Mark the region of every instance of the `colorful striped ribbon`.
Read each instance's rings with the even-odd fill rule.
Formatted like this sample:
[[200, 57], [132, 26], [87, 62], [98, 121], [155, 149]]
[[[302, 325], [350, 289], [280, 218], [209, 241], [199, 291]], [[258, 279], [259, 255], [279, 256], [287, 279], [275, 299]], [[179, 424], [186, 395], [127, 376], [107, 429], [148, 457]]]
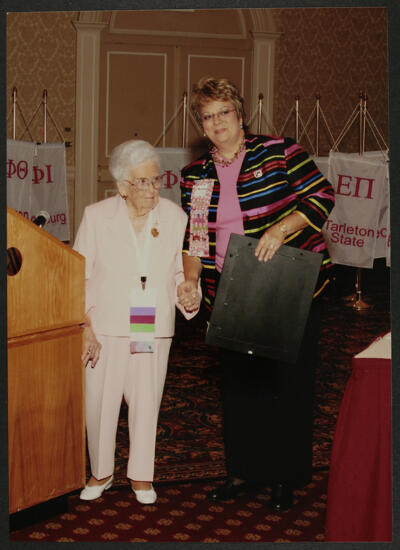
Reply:
[[150, 352], [154, 351], [155, 314], [156, 308], [154, 307], [130, 307], [130, 334], [131, 332], [130, 349], [130, 353]]

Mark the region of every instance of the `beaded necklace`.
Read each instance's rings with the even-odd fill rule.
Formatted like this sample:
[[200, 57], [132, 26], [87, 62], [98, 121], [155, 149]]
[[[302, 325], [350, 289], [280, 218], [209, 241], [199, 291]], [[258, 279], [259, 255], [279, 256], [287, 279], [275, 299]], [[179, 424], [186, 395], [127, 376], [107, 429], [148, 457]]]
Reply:
[[223, 167], [225, 167], [229, 166], [235, 161], [245, 148], [245, 142], [244, 138], [243, 138], [238, 148], [231, 159], [226, 159], [221, 156], [217, 147], [215, 145], [211, 150], [211, 154], [213, 158], [215, 164], [217, 164]]

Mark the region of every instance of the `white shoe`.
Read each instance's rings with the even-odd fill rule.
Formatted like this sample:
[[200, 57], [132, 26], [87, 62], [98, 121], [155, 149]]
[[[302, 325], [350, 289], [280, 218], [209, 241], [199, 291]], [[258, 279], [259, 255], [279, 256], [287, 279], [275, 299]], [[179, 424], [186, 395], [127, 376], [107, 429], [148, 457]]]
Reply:
[[110, 479], [107, 480], [104, 484], [100, 485], [89, 486], [86, 484], [85, 488], [81, 491], [80, 495], [80, 499], [85, 500], [93, 500], [100, 497], [102, 495], [103, 491], [108, 489], [112, 486], [114, 477], [113, 474]]
[[151, 489], [145, 490], [136, 490], [132, 488], [132, 489], [136, 496], [137, 501], [143, 504], [152, 504], [156, 502], [157, 496], [157, 495], [152, 485], [151, 484]]

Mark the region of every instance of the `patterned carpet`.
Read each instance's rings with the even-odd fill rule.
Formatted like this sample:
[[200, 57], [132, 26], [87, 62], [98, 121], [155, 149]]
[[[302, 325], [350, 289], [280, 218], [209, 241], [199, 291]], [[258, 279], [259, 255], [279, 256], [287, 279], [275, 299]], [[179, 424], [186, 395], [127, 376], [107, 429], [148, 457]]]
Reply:
[[137, 502], [132, 492], [126, 487], [113, 488], [94, 501], [82, 502], [77, 493], [68, 498], [68, 510], [59, 515], [10, 534], [10, 541], [53, 542], [259, 542], [280, 542], [323, 541], [326, 503], [327, 471], [314, 474], [311, 484], [294, 493], [294, 508], [276, 515], [266, 507], [270, 498], [269, 489], [241, 495], [234, 500], [216, 504], [208, 501], [205, 494], [216, 485], [206, 481], [175, 484], [162, 484], [157, 487], [158, 497], [156, 505], [142, 505]]
[[[213, 348], [204, 344], [205, 326], [204, 316], [200, 315], [188, 322], [178, 315], [176, 334], [171, 352], [169, 368], [160, 412], [156, 454], [155, 481], [174, 481], [205, 480], [225, 476], [224, 454], [221, 430], [221, 410], [219, 394], [219, 372]], [[378, 260], [374, 269], [362, 271], [363, 299], [374, 307], [361, 312], [356, 312], [345, 298], [354, 296], [355, 269], [337, 265], [335, 282], [326, 298], [326, 309], [320, 340], [320, 359], [317, 373], [316, 388], [314, 434], [314, 469], [328, 468], [334, 429], [341, 400], [347, 380], [351, 372], [351, 358], [365, 347], [377, 336], [390, 330], [389, 269]], [[127, 415], [126, 407], [122, 406], [117, 442], [116, 473], [116, 485], [127, 485], [126, 468], [128, 444]]]
[[66, 497], [67, 505], [59, 512], [54, 508], [42, 518], [28, 510], [28, 525], [11, 528], [10, 541], [53, 542], [275, 542], [324, 542], [329, 459], [335, 424], [344, 389], [351, 372], [351, 359], [376, 337], [390, 330], [389, 270], [381, 265], [363, 273], [363, 296], [374, 308], [357, 313], [344, 298], [353, 295], [355, 272], [349, 268], [337, 270], [336, 281], [326, 299], [326, 315], [323, 323], [316, 391], [314, 442], [314, 475], [311, 483], [295, 491], [293, 508], [277, 515], [268, 510], [271, 489], [261, 489], [221, 504], [209, 503], [205, 494], [223, 480], [211, 481], [225, 476], [218, 383], [218, 367], [213, 358], [213, 350], [204, 345], [204, 323], [200, 317], [189, 323], [179, 319], [161, 411], [157, 443], [156, 476], [157, 504], [148, 506], [140, 505], [126, 484], [125, 471], [127, 443], [126, 408], [122, 409], [118, 434], [116, 484], [100, 498], [90, 502], [80, 501], [78, 491]]

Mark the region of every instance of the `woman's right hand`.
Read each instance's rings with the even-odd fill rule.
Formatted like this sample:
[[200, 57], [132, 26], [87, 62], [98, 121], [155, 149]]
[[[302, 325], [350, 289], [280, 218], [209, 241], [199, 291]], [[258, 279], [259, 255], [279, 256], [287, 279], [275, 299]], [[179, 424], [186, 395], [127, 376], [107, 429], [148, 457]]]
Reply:
[[91, 362], [91, 367], [94, 368], [99, 358], [100, 353], [101, 345], [98, 341], [92, 328], [90, 325], [84, 327], [83, 344], [83, 350], [81, 358], [83, 363], [85, 367]]
[[177, 287], [177, 291], [178, 301], [185, 309], [189, 313], [193, 312], [200, 307], [200, 295], [198, 291], [198, 286], [194, 280], [186, 280]]

